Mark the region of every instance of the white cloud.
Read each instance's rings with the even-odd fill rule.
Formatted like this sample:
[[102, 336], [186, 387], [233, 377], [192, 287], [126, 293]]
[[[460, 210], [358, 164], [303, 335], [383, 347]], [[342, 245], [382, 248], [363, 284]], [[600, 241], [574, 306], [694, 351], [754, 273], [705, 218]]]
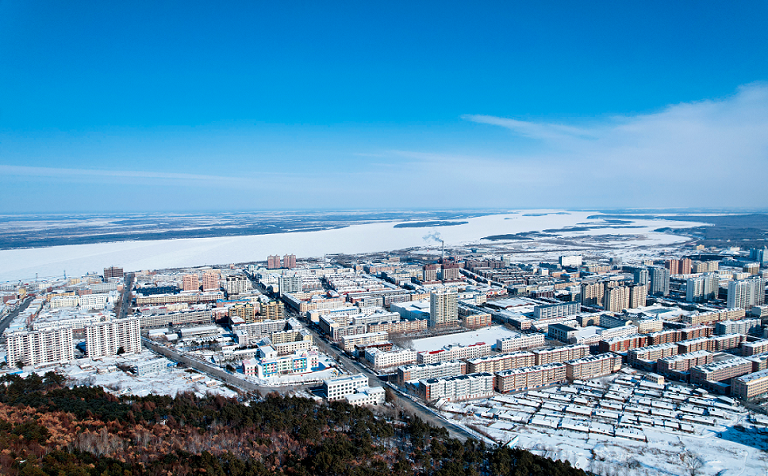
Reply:
[[[620, 206], [743, 206], [758, 207], [768, 205], [766, 195], [757, 188], [768, 173], [768, 84], [755, 83], [739, 87], [735, 94], [724, 98], [671, 105], [658, 112], [631, 116], [616, 116], [582, 125], [540, 123], [488, 116], [468, 115], [463, 118], [474, 122], [505, 127], [516, 134], [540, 140], [541, 153], [513, 154], [496, 160], [500, 169], [538, 166], [542, 173], [561, 172], [550, 177], [553, 193], [558, 194], [557, 187], [578, 183], [582, 185], [580, 199], [592, 196], [595, 201], [609, 203], [614, 198]], [[594, 190], [585, 189], [589, 183]]]
[[[517, 133], [538, 139], [560, 152], [553, 155], [550, 151], [547, 157], [588, 169], [599, 176], [630, 180], [634, 177], [653, 178], [670, 172], [686, 175], [691, 178], [734, 179], [746, 179], [756, 173], [768, 171], [768, 85], [756, 83], [740, 87], [735, 94], [727, 98], [672, 105], [657, 113], [615, 117], [585, 126], [539, 123], [486, 116], [464, 116], [470, 121], [505, 127]], [[686, 183], [686, 178], [682, 176], [677, 179]]]

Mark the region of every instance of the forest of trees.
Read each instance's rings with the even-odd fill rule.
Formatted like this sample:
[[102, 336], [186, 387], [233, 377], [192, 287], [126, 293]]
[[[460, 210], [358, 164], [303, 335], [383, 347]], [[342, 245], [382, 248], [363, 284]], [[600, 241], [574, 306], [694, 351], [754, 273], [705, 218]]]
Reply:
[[25, 379], [15, 376], [0, 377], [0, 474], [7, 475], [250, 475], [384, 475], [586, 475], [566, 462], [553, 461], [522, 450], [490, 447], [473, 440], [465, 443], [449, 438], [445, 429], [432, 427], [417, 418], [404, 414], [376, 415], [369, 409], [336, 402], [327, 405], [310, 399], [269, 395], [264, 398], [228, 399], [220, 396], [200, 398], [188, 393], [176, 396], [117, 397], [98, 387], [68, 386], [62, 377], [52, 372], [43, 376], [31, 375]]

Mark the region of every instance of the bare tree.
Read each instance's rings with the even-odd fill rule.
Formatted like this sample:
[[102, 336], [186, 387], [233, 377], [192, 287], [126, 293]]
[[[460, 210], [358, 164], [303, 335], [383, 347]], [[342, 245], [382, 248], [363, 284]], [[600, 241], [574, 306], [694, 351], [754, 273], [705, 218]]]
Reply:
[[704, 466], [704, 462], [702, 458], [690, 450], [686, 449], [680, 456], [683, 467], [685, 468], [690, 476], [696, 476], [701, 474], [701, 470]]

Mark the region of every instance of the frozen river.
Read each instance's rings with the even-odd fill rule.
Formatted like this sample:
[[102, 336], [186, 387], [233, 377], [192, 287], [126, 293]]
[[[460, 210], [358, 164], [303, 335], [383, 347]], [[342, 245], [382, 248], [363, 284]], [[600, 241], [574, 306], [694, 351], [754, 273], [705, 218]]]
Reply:
[[[395, 228], [396, 222], [384, 222], [365, 224], [330, 230], [263, 235], [102, 243], [26, 249], [0, 250], [0, 281], [30, 280], [38, 273], [41, 278], [64, 275], [79, 276], [92, 271], [101, 272], [106, 266], [123, 266], [126, 271], [224, 264], [265, 260], [269, 254], [294, 254], [298, 257], [317, 257], [325, 254], [377, 252], [436, 244], [425, 236], [438, 232], [447, 246], [479, 242], [485, 236], [554, 229], [601, 222], [586, 218], [597, 214], [591, 212], [527, 211], [518, 213], [491, 215], [468, 219], [464, 225], [422, 228]], [[699, 224], [662, 220], [631, 220], [632, 224], [642, 228], [611, 228], [561, 234], [567, 236], [590, 234], [645, 235], [644, 245], [680, 243], [682, 237], [652, 232], [659, 227], [691, 227]]]

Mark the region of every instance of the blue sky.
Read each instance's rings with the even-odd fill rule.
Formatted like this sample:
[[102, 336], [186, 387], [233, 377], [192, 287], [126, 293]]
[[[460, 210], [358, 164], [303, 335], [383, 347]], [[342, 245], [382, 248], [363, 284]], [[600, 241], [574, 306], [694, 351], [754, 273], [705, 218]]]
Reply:
[[0, 213], [39, 212], [248, 210], [326, 208], [767, 207], [768, 199], [760, 188], [768, 169], [768, 2], [527, 2], [307, 2], [32, 2], [0, 1]]

